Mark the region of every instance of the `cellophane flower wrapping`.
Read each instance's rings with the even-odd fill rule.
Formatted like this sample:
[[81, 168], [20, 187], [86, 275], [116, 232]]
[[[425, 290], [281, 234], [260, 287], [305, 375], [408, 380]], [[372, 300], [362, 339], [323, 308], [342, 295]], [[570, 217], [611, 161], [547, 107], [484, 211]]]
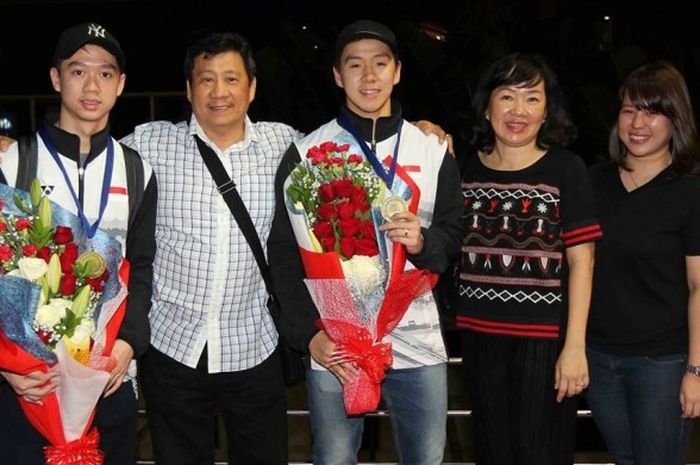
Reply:
[[[387, 187], [359, 154], [347, 154], [349, 145], [327, 142], [310, 148], [306, 158], [292, 172], [285, 185], [287, 209], [306, 273], [305, 283], [321, 317], [318, 323], [345, 358], [357, 367], [359, 375], [353, 382], [343, 384], [344, 405], [347, 415], [356, 415], [376, 410], [380, 400], [382, 380], [393, 361], [391, 344], [383, 340], [397, 325], [414, 299], [431, 290], [437, 280], [434, 274], [420, 270], [403, 271], [405, 256], [402, 244], [394, 244], [394, 258], [390, 262], [384, 241], [378, 228], [383, 221], [379, 206]], [[398, 267], [398, 272], [391, 272], [390, 267]], [[406, 188], [404, 195], [412, 195]]]
[[[99, 431], [90, 428], [96, 405], [109, 379], [109, 372], [116, 362], [109, 356], [125, 313], [129, 265], [122, 257], [121, 244], [100, 229], [90, 240], [83, 233], [80, 221], [75, 215], [56, 204], [51, 203], [50, 223], [63, 232], [70, 228], [73, 234], [73, 241], [81, 253], [89, 251], [99, 254], [104, 260], [106, 281], [91, 278], [90, 292], [85, 292], [88, 310], [83, 314], [91, 320], [76, 324], [75, 333], [89, 332], [88, 352], [77, 350], [71, 338], [71, 348], [67, 348], [68, 337], [61, 337], [58, 341], [50, 340], [45, 332], [37, 331], [37, 309], [42, 300], [42, 286], [13, 270], [8, 270], [17, 258], [0, 257], [6, 266], [0, 274], [0, 369], [24, 375], [37, 371], [60, 370], [60, 383], [56, 391], [42, 399], [42, 404], [29, 403], [19, 396], [18, 401], [29, 421], [51, 444], [45, 451], [46, 463], [53, 465], [73, 464], [90, 465], [103, 463], [103, 455], [99, 449]], [[32, 202], [30, 193], [0, 185], [0, 202], [4, 223], [33, 218], [18, 208], [14, 200], [15, 196], [28, 205]], [[71, 284], [65, 277], [68, 273], [65, 269], [61, 271], [61, 289], [73, 298]], [[10, 244], [17, 239], [17, 235], [3, 237], [0, 246]], [[38, 252], [25, 248], [21, 249], [25, 256], [39, 256]], [[56, 243], [50, 241], [49, 247], [58, 250]], [[76, 360], [76, 354], [80, 354], [81, 362]], [[7, 223], [3, 229], [7, 233]]]

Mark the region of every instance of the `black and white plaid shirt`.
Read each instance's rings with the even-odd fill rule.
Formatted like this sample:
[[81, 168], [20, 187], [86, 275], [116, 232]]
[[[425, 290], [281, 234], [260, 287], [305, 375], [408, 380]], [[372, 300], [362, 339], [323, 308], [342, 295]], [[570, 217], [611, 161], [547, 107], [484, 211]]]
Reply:
[[203, 162], [194, 139], [195, 133], [219, 155], [226, 170], [233, 179], [254, 223], [262, 244], [266, 244], [274, 212], [274, 177], [281, 158], [291, 143], [300, 137], [297, 131], [284, 124], [267, 122], [253, 123], [246, 117], [244, 139], [222, 152], [210, 141], [193, 116], [190, 123], [151, 122], [136, 127], [134, 133], [121, 140], [138, 151], [151, 165], [158, 178], [157, 251], [154, 267], [153, 306], [149, 315], [152, 328], [151, 344], [158, 350], [191, 368], [196, 366], [206, 344], [208, 354], [209, 373], [240, 371], [256, 366], [268, 357], [276, 347], [278, 336], [266, 305], [267, 293], [253, 254], [225, 202], [216, 189], [210, 174]]

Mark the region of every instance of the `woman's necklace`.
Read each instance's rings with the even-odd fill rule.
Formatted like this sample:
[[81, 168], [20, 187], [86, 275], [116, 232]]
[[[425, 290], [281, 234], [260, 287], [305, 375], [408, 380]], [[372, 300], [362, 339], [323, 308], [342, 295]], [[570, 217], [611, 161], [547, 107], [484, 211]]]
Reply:
[[642, 183], [638, 182], [634, 175], [632, 170], [628, 170], [620, 168], [621, 172], [626, 174], [633, 185], [634, 189], [638, 189], [640, 186], [645, 184], [658, 175], [662, 171], [671, 164], [671, 159], [666, 161], [661, 169], [655, 172], [651, 176], [641, 179]]
[[632, 173], [632, 171], [623, 170], [628, 176], [632, 182], [635, 188], [639, 188], [639, 185], [635, 179]]

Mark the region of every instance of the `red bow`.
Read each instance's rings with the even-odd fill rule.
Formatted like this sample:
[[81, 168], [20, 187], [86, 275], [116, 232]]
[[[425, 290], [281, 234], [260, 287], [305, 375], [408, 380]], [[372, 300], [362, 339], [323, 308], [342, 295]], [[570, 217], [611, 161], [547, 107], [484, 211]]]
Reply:
[[360, 354], [352, 354], [357, 357], [356, 360], [357, 365], [366, 372], [370, 380], [378, 384], [384, 379], [386, 370], [392, 365], [393, 360], [391, 344], [386, 342], [382, 342], [373, 345], [364, 352]]
[[104, 453], [99, 448], [99, 431], [94, 427], [89, 433], [78, 439], [65, 444], [44, 447], [44, 452], [46, 460], [46, 465], [102, 465], [104, 461]]

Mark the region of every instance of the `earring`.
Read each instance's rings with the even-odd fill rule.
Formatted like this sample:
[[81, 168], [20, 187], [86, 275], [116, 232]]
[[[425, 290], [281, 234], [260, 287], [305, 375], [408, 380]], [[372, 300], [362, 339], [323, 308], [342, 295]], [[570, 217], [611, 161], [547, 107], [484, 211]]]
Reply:
[[490, 120], [490, 115], [487, 113], [485, 113], [485, 118], [486, 120]]

